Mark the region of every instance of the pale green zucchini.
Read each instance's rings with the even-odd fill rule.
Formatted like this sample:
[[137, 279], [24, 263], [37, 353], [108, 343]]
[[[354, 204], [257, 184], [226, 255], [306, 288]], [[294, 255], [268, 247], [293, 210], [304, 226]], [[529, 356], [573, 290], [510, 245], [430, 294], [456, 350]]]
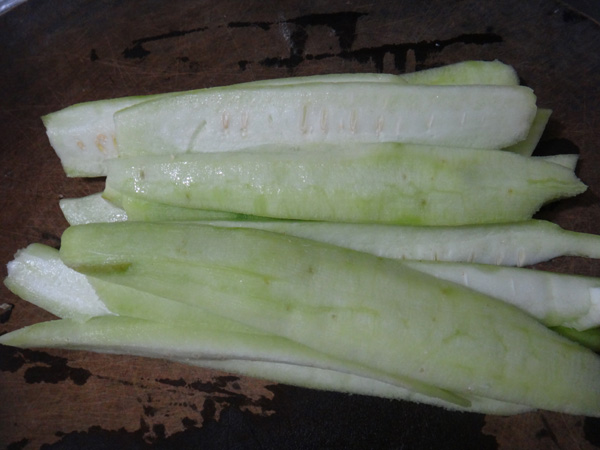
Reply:
[[347, 83], [315, 83], [218, 89], [206, 89], [144, 102], [115, 112], [114, 119], [120, 156], [230, 151], [270, 144], [301, 146], [312, 143], [333, 143], [341, 145], [353, 143], [392, 142], [486, 149], [497, 149], [511, 145], [525, 139], [537, 110], [533, 90], [523, 86], [475, 85], [449, 86], [351, 82]]
[[578, 342], [588, 348], [598, 353], [600, 352], [600, 327], [597, 327], [581, 331], [566, 327], [558, 327], [552, 328], [558, 333], [564, 336], [573, 341]]
[[222, 370], [232, 369], [237, 373], [305, 387], [379, 396], [389, 398], [421, 402], [455, 410], [497, 414], [513, 414], [531, 410], [528, 407], [469, 395], [458, 397], [426, 385], [423, 390], [442, 397], [431, 396], [365, 375], [379, 375], [374, 371], [357, 367], [351, 363], [339, 362], [332, 358], [288, 341], [280, 350], [275, 337], [232, 332], [226, 332], [198, 327], [173, 326], [127, 317], [104, 316], [93, 318], [83, 324], [68, 320], [57, 320], [35, 324], [0, 336], [0, 344], [29, 348], [41, 347], [84, 350], [113, 354], [123, 354], [166, 359]]
[[84, 322], [93, 317], [108, 315], [126, 316], [173, 325], [211, 327], [228, 331], [249, 332], [251, 329], [240, 324], [183, 304], [164, 299], [138, 290], [100, 280], [77, 272], [65, 265], [60, 258], [58, 250], [42, 244], [34, 243], [19, 251], [7, 266], [7, 276], [3, 282], [13, 293], [33, 304], [61, 318]]
[[531, 408], [487, 398], [481, 398], [474, 396], [468, 396], [471, 406], [465, 407], [405, 389], [386, 383], [352, 374], [311, 367], [264, 361], [240, 360], [197, 360], [178, 360], [186, 364], [207, 368], [225, 371], [286, 384], [315, 389], [325, 390], [403, 400], [434, 405], [451, 410], [475, 412], [498, 415], [511, 415], [526, 412]]
[[249, 220], [247, 221], [209, 221], [199, 222], [221, 227], [240, 228], [253, 228], [301, 237], [394, 259], [477, 263], [507, 266], [529, 266], [561, 256], [574, 256], [590, 258], [600, 258], [600, 236], [566, 230], [551, 222], [540, 220], [531, 220], [514, 223], [478, 225], [425, 227], [369, 224], [357, 224], [326, 222], [263, 220]]
[[460, 395], [469, 394], [532, 407], [592, 416], [600, 416], [600, 359], [592, 352], [559, 336], [517, 308], [471, 290], [407, 268], [399, 262], [302, 239], [249, 229], [221, 229], [190, 224], [155, 224], [125, 222], [71, 227], [64, 233], [60, 255], [66, 264], [99, 278], [200, 307], [219, 315], [294, 341], [338, 358], [394, 376], [411, 379]]
[[[322, 354], [306, 361], [306, 350], [275, 336], [268, 346], [271, 352], [268, 361], [228, 358], [224, 361], [222, 356], [245, 346], [234, 345], [220, 356], [219, 361], [178, 357], [177, 346], [163, 354], [157, 354], [155, 341], [161, 340], [161, 328], [153, 328], [154, 338], [135, 346], [127, 339], [139, 324], [126, 321], [127, 331], [118, 331], [117, 340], [111, 332], [111, 322], [95, 320], [90, 327], [79, 327], [66, 321], [34, 326], [0, 339], [4, 344], [25, 347], [46, 347], [51, 346], [117, 353], [131, 353], [179, 360], [183, 362], [307, 387], [423, 402], [452, 409], [467, 410], [497, 414], [510, 414], [525, 411], [524, 407], [469, 396], [471, 407], [467, 408], [371, 378], [362, 377], [350, 372], [350, 367], [340, 367], [336, 370], [317, 368], [332, 366], [324, 363]], [[156, 322], [179, 328], [202, 328], [219, 332], [232, 331], [234, 337], [241, 333], [257, 333], [258, 331], [182, 303], [172, 301], [124, 286], [108, 283], [76, 272], [63, 264], [56, 249], [40, 244], [32, 244], [19, 252], [9, 266], [5, 283], [14, 293], [60, 317], [69, 317], [82, 323], [96, 315], [115, 314], [127, 317], [142, 319], [142, 328], [149, 326], [146, 321]], [[284, 359], [274, 351], [283, 345]], [[109, 309], [97, 307], [99, 300]], [[298, 365], [304, 356], [307, 366]], [[289, 361], [292, 355], [294, 363], [284, 363], [280, 360]], [[205, 344], [198, 342], [199, 351]], [[140, 348], [149, 348], [140, 354]]]
[[[126, 201], [131, 220], [148, 221], [183, 221], [190, 220], [221, 227], [239, 227], [254, 228], [311, 239], [394, 259], [479, 263], [506, 266], [529, 266], [561, 256], [600, 258], [600, 237], [593, 234], [570, 231], [548, 221], [534, 220], [503, 224], [426, 227], [284, 220], [268, 220], [258, 217], [246, 217], [242, 220], [227, 220], [227, 216], [237, 215], [225, 212], [194, 210], [163, 205], [128, 197]], [[89, 223], [112, 222], [115, 217], [126, 218], [128, 213], [104, 199], [99, 193], [86, 197], [70, 199], [60, 206], [70, 226]], [[217, 220], [209, 219], [211, 215], [219, 216]]]
[[[113, 116], [118, 110], [146, 101], [179, 94], [179, 92], [153, 95], [128, 97], [80, 103], [46, 115], [42, 118], [51, 144], [60, 159], [66, 174], [71, 177], [80, 176], [93, 177], [106, 175], [105, 160], [117, 156], [116, 140]], [[336, 74], [254, 81], [240, 85], [260, 86], [322, 82], [380, 82], [402, 84], [436, 84], [440, 85], [455, 84], [483, 84], [518, 85], [518, 78], [513, 68], [498, 61], [468, 61], [402, 75], [380, 74]]]
[[344, 146], [317, 146], [317, 150], [298, 152], [262, 152], [256, 151], [209, 153], [171, 156], [149, 156], [111, 160], [103, 196], [109, 200], [123, 195], [181, 207], [231, 212], [269, 218], [414, 225], [457, 225], [511, 222], [529, 219], [544, 203], [581, 193], [587, 188], [569, 169], [556, 164], [507, 152], [456, 148], [450, 153], [445, 148], [395, 144]]
[[[203, 324], [236, 331], [249, 331], [238, 324], [234, 326], [221, 318], [212, 316], [182, 304], [166, 300], [138, 290], [103, 281], [92, 276], [85, 276], [64, 265], [56, 249], [39, 244], [32, 244], [26, 248], [19, 251], [7, 266], [8, 274], [4, 282], [11, 291], [30, 302], [62, 318], [84, 321], [94, 316], [110, 314], [122, 315], [182, 326]], [[571, 328], [580, 331], [600, 326], [600, 279], [596, 278], [512, 268], [499, 268], [487, 265], [412, 261], [404, 261], [405, 265], [414, 269], [470, 288], [511, 304], [527, 312], [549, 327]]]
[[366, 377], [416, 392], [424, 396], [440, 400], [444, 403], [469, 408], [471, 404], [467, 397], [424, 384], [417, 380], [388, 374], [348, 361], [340, 360], [291, 341], [263, 333], [248, 333], [205, 326], [186, 327], [166, 324], [123, 316], [99, 316], [82, 323], [66, 319], [43, 322], [19, 329], [7, 335], [0, 336], [0, 344], [30, 348], [41, 347], [91, 351], [171, 359], [245, 359], [257, 361], [274, 362], [324, 369]]
[[557, 154], [559, 155], [541, 156], [534, 156], [534, 158], [537, 158], [560, 165], [574, 171], [576, 168], [579, 158], [578, 154]]
[[[84, 328], [71, 325], [69, 321], [59, 322], [33, 327], [5, 338], [0, 342], [20, 346], [40, 346], [100, 350], [135, 354], [135, 348], [148, 347], [143, 356], [161, 356], [152, 353], [153, 349], [164, 348], [164, 342], [157, 343], [143, 334], [146, 325], [130, 321], [125, 318], [132, 318], [186, 330], [202, 330], [202, 334], [186, 333], [187, 345], [173, 346], [163, 357], [176, 355], [180, 358], [244, 358], [323, 368], [367, 376], [382, 381], [405, 386], [449, 402], [468, 405], [463, 399], [429, 386], [422, 386], [418, 381], [395, 377], [331, 358], [281, 337], [271, 335], [192, 306], [163, 298], [125, 286], [106, 282], [94, 277], [87, 277], [65, 266], [59, 258], [57, 250], [40, 244], [33, 244], [20, 251], [9, 265], [5, 286], [24, 299], [60, 317], [81, 323], [90, 321], [95, 317], [117, 315], [124, 318], [120, 321], [96, 320], [88, 327]], [[38, 329], [58, 331], [44, 334], [42, 338], [33, 338]], [[135, 336], [137, 340], [132, 349], [128, 345], [128, 336]], [[97, 323], [105, 330], [100, 334]], [[120, 331], [114, 332], [113, 322]]]
[[170, 205], [145, 201], [141, 199], [124, 196], [113, 197], [111, 201], [106, 200], [100, 192], [83, 197], [77, 198], [60, 199], [59, 204], [62, 212], [69, 225], [77, 225], [89, 223], [110, 222], [117, 222], [129, 220], [138, 221], [176, 221], [233, 220], [248, 219], [246, 215], [220, 211], [209, 211], [177, 207]]
[[[219, 220], [245, 220], [249, 217], [247, 215], [233, 212], [223, 211], [204, 210], [195, 208], [189, 208], [174, 206], [169, 204], [147, 201], [137, 197], [122, 195], [118, 197], [118, 201], [122, 207], [127, 213], [129, 220], [136, 221], [184, 221]], [[110, 198], [114, 200], [115, 196]]]
[[413, 72], [399, 75], [402, 80], [409, 84], [442, 85], [517, 85], [520, 83], [518, 75], [513, 67], [496, 60], [492, 61], [471, 60]]

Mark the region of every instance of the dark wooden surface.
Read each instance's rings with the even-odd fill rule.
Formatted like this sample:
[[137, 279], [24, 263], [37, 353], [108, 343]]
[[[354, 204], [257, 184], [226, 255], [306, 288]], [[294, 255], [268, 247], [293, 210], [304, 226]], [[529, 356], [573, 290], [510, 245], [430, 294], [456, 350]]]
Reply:
[[[586, 194], [544, 209], [541, 214], [569, 229], [600, 233], [600, 148], [600, 25], [555, 0], [415, 1], [250, 1], [134, 0], [126, 2], [102, 0], [30, 0], [0, 17], [0, 262], [4, 265], [18, 249], [36, 241], [58, 247], [66, 224], [57, 205], [60, 198], [85, 195], [102, 189], [102, 180], [67, 179], [47, 141], [39, 116], [78, 102], [118, 96], [180, 90], [276, 77], [338, 72], [404, 72], [469, 59], [499, 59], [516, 67], [524, 83], [535, 89], [541, 106], [555, 110], [538, 154], [580, 153], [579, 175], [590, 187]], [[305, 390], [161, 361], [78, 352], [18, 350], [0, 347], [0, 444], [5, 448], [114, 448], [317, 449], [323, 448], [588, 449], [600, 446], [600, 420], [539, 412], [507, 418], [445, 412], [440, 409], [394, 401]], [[0, 325], [0, 333], [51, 318], [49, 314], [20, 300], [2, 286], [0, 302], [15, 305], [10, 315]], [[599, 262], [562, 257], [544, 265], [544, 269], [600, 276]]]

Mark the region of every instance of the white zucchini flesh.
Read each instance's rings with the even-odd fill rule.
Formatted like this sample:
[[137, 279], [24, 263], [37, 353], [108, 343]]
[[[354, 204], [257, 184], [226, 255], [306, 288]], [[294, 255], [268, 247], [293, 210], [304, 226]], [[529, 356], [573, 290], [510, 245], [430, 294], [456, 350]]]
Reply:
[[113, 114], [118, 110], [144, 101], [148, 101], [159, 96], [132, 96], [127, 97], [82, 103], [70, 106], [59, 111], [43, 116], [42, 120], [50, 143], [60, 160], [66, 175], [70, 177], [77, 177], [81, 176], [90, 177], [101, 176], [105, 174], [105, 161], [117, 157], [117, 150]]
[[250, 151], [210, 153], [169, 156], [144, 156], [111, 160], [103, 196], [109, 200], [124, 195], [154, 202], [195, 209], [224, 211], [271, 218], [361, 223], [380, 223], [410, 225], [455, 225], [512, 222], [530, 219], [541, 206], [550, 201], [579, 194], [587, 188], [571, 170], [556, 164], [503, 151], [484, 151], [466, 148], [449, 151], [442, 147], [389, 144], [334, 146], [319, 146], [309, 151], [262, 152]]
[[[118, 110], [143, 102], [180, 93], [167, 93], [161, 94], [118, 98], [80, 103], [46, 115], [42, 119], [44, 123], [50, 143], [59, 157], [66, 174], [71, 177], [81, 176], [94, 177], [106, 175], [105, 160], [117, 157], [116, 137], [113, 116]], [[255, 81], [243, 84], [254, 85], [298, 84], [323, 81], [332, 82], [379, 82], [403, 84], [484, 84], [517, 85], [519, 81], [515, 70], [510, 66], [497, 61], [467, 61], [436, 68], [403, 75], [379, 74], [337, 74]]]
[[404, 261], [405, 265], [438, 278], [457, 283], [514, 305], [527, 312], [549, 327], [563, 326], [581, 331], [600, 326], [600, 279], [596, 278], [554, 273], [522, 268], [502, 267], [480, 264], [448, 263], [421, 261]]
[[538, 109], [528, 133], [525, 139], [504, 149], [506, 151], [511, 151], [526, 156], [531, 156], [538, 144], [544, 132], [552, 113], [552, 110], [544, 108], [538, 108]]
[[292, 237], [245, 229], [221, 229], [188, 224], [152, 224], [125, 222], [112, 224], [110, 234], [103, 231], [104, 224], [71, 227], [64, 233], [61, 257], [65, 263], [105, 280], [126, 285], [177, 301], [182, 301], [349, 361], [386, 373], [414, 379], [460, 395], [466, 393], [539, 408], [586, 415], [600, 415], [600, 390], [597, 382], [600, 371], [600, 359], [592, 352], [559, 336], [517, 308], [473, 291], [403, 267], [399, 262]]
[[113, 203], [106, 200], [102, 197], [102, 193], [95, 193], [87, 196], [76, 198], [64, 198], [59, 200], [59, 206], [64, 217], [70, 225], [74, 225], [101, 222], [116, 222], [128, 220], [127, 212]]
[[511, 145], [525, 139], [537, 110], [535, 96], [532, 90], [523, 86], [470, 85], [464, 86], [408, 85], [380, 83], [325, 83], [209, 89], [151, 100], [117, 111], [114, 116], [119, 156], [230, 151], [267, 144], [298, 145], [313, 143], [333, 143], [342, 145], [352, 143], [393, 142], [487, 149], [497, 149]]
[[542, 156], [534, 156], [534, 158], [539, 158], [544, 160], [550, 162], [560, 165], [574, 171], [576, 168], [579, 158], [578, 154], [556, 154], [558, 155]]
[[25, 348], [54, 348], [84, 350], [112, 354], [123, 354], [167, 359], [194, 365], [223, 370], [232, 369], [237, 373], [311, 388], [335, 390], [340, 392], [373, 395], [394, 399], [416, 401], [455, 410], [497, 414], [515, 414], [532, 409], [525, 406], [469, 395], [462, 397], [440, 391], [434, 387], [425, 386], [423, 390], [435, 394], [440, 394], [441, 398], [405, 388], [396, 384], [367, 376], [378, 375], [375, 371], [364, 370], [349, 362], [340, 361], [290, 342], [278, 349], [277, 337], [247, 334], [199, 328], [175, 326], [127, 317], [105, 316], [93, 318], [83, 324], [69, 320], [55, 320], [32, 325], [1, 336], [0, 343]]
[[84, 321], [96, 316], [113, 314], [99, 297], [87, 277], [65, 266], [58, 256], [58, 250], [42, 244], [31, 244], [26, 248], [19, 250], [12, 261], [7, 264], [7, 276], [3, 282], [13, 293], [33, 304], [42, 308], [58, 317], [80, 321]]

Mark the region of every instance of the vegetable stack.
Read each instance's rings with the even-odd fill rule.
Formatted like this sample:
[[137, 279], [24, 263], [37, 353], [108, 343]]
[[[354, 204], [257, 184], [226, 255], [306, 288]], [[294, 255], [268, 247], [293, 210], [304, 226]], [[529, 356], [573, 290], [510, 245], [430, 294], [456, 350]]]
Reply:
[[185, 92], [105, 100], [76, 105], [43, 117], [48, 136], [68, 176], [106, 176], [105, 191], [83, 198], [61, 200], [61, 208], [71, 226], [63, 233], [60, 251], [37, 243], [19, 251], [8, 265], [7, 286], [16, 294], [59, 317], [2, 335], [1, 344], [25, 347], [52, 347], [163, 358], [307, 387], [417, 401], [458, 410], [497, 414], [514, 414], [538, 408], [579, 415], [600, 416], [600, 318], [600, 279], [523, 268], [561, 255], [600, 258], [600, 237], [566, 230], [533, 217], [543, 204], [581, 194], [587, 187], [575, 175], [576, 158], [571, 155], [532, 157], [551, 112], [538, 106], [532, 90], [519, 84], [513, 68], [500, 62], [470, 61], [404, 75], [348, 74], [279, 79]]

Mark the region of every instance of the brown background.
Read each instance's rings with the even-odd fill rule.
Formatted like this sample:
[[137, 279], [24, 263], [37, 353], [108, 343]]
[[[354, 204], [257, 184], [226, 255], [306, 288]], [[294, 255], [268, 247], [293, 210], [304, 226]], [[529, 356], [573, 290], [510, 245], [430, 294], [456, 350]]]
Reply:
[[[578, 153], [581, 157], [578, 174], [591, 188], [580, 197], [548, 207], [540, 214], [572, 230], [600, 233], [599, 173], [600, 95], [600, 26], [593, 20], [554, 0], [418, 1], [250, 1], [134, 0], [126, 2], [101, 0], [30, 0], [0, 17], [0, 262], [5, 265], [17, 250], [34, 241], [58, 246], [66, 224], [57, 205], [60, 198], [85, 195], [102, 189], [102, 180], [67, 179], [45, 136], [39, 116], [78, 102], [111, 97], [198, 88], [266, 78], [337, 72], [405, 72], [468, 59], [499, 59], [516, 67], [524, 83], [536, 89], [540, 106], [554, 109], [553, 118], [537, 154]], [[326, 448], [587, 449], [600, 445], [600, 420], [540, 412], [507, 418], [451, 413], [434, 408], [372, 398], [311, 391], [148, 359], [59, 351], [23, 351], [0, 346], [0, 444], [5, 448], [149, 448], [290, 449]], [[18, 299], [2, 286], [0, 302], [15, 305], [0, 327], [0, 333], [52, 317]], [[562, 257], [544, 265], [545, 269], [600, 276], [599, 262]]]

